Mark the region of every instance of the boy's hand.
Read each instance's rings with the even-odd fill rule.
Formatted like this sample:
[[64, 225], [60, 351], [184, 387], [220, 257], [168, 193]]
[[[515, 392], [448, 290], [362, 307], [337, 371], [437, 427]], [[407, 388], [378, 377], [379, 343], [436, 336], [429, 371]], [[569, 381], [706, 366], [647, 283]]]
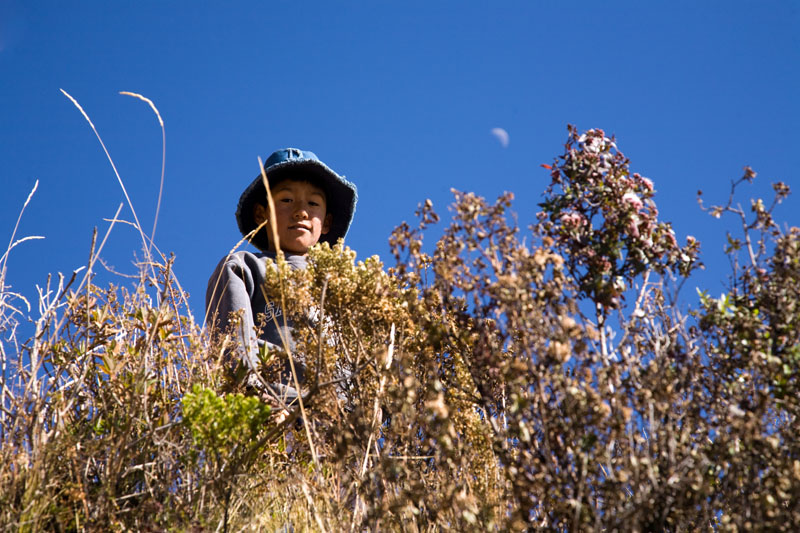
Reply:
[[276, 425], [279, 425], [283, 423], [289, 415], [289, 413], [286, 409], [282, 409], [275, 414], [275, 421]]

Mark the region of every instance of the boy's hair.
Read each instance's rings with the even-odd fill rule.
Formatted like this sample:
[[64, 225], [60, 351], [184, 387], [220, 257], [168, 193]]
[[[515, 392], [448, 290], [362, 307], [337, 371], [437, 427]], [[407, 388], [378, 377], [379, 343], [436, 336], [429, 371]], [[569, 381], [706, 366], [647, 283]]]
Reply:
[[[288, 179], [309, 182], [325, 192], [327, 213], [333, 216], [329, 232], [321, 236], [319, 242], [328, 242], [332, 244], [346, 235], [353, 217], [357, 200], [357, 191], [355, 185], [329, 168], [313, 152], [290, 148], [275, 151], [264, 164], [264, 171], [271, 189], [279, 183]], [[240, 230], [245, 237], [258, 226], [254, 218], [254, 205], [259, 204], [266, 206], [267, 198], [261, 173], [255, 179], [245, 190], [240, 198], [236, 214], [237, 222]], [[267, 230], [265, 226], [249, 239], [260, 250], [265, 251], [269, 249], [269, 238]]]

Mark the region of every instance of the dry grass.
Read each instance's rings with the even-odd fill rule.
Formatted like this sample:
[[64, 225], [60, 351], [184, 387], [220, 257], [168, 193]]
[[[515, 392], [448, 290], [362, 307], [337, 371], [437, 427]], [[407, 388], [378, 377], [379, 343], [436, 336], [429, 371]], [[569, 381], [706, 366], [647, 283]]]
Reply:
[[[598, 144], [573, 136], [573, 149], [557, 160], [542, 216], [528, 234], [509, 221], [510, 195], [492, 203], [458, 192], [452, 218], [430, 255], [423, 251], [422, 236], [439, 219], [428, 202], [420, 210], [418, 228], [400, 225], [391, 237], [396, 263], [388, 272], [376, 257], [356, 263], [354, 253], [340, 245], [313, 248], [307, 269], [295, 272], [279, 259], [263, 290], [280, 297], [287, 316], [295, 322], [296, 348], [263, 354], [265, 380], [290, 357], [307, 364], [302, 402], [280, 413], [249, 389], [224, 360], [232, 339], [223, 332], [205, 333], [194, 320], [169, 262], [141, 231], [148, 256], [134, 282], [102, 288], [93, 283], [93, 267], [108, 233], [92, 253], [86, 270], [54, 280], [41, 291], [34, 337], [19, 341], [14, 323], [31, 315], [26, 303], [7, 289], [4, 266], [15, 236], [0, 263], [2, 390], [0, 432], [0, 522], [7, 530], [272, 531], [291, 525], [295, 531], [686, 530], [792, 529], [800, 520], [800, 448], [797, 444], [799, 342], [800, 230], [780, 231], [765, 207], [742, 221], [748, 262], [736, 268], [728, 295], [719, 301], [706, 296], [690, 315], [682, 314], [671, 292], [697, 263], [697, 245], [677, 246], [669, 230], [630, 198], [648, 200], [647, 182], [632, 179], [626, 158], [598, 158]], [[605, 224], [603, 232], [591, 233], [580, 218]], [[606, 204], [606, 219], [591, 218], [590, 209]]]

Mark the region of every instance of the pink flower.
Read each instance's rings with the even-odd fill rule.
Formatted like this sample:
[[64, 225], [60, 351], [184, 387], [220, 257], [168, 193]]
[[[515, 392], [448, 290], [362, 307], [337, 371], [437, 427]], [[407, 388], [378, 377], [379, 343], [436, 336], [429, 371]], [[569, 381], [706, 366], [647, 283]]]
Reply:
[[603, 142], [602, 138], [596, 137], [591, 137], [585, 144], [586, 150], [591, 153], [598, 153], [602, 151], [603, 147]]
[[567, 213], [562, 215], [560, 219], [562, 224], [567, 227], [577, 227], [583, 225], [584, 221], [582, 215], [575, 213]]
[[654, 185], [651, 179], [641, 176], [638, 172], [633, 174], [633, 179], [637, 182], [641, 183], [652, 193], [654, 189]]
[[677, 242], [674, 234], [671, 230], [666, 233], [667, 238], [670, 242], [671, 247], [678, 247]]
[[590, 154], [598, 154], [606, 149], [610, 143], [610, 139], [606, 138], [603, 130], [599, 129], [590, 129], [583, 134], [578, 138], [578, 142], [583, 143], [585, 151]]
[[628, 228], [629, 232], [633, 237], [638, 238], [640, 235], [638, 227], [638, 217], [633, 216], [629, 223], [629, 227]]
[[641, 210], [643, 207], [643, 203], [639, 196], [632, 192], [628, 192], [623, 195], [622, 200], [623, 202], [627, 203], [637, 211]]

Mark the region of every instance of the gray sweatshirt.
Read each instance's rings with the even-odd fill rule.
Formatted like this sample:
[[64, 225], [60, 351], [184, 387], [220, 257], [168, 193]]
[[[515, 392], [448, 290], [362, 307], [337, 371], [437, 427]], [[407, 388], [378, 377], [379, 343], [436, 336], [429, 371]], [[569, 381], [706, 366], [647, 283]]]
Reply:
[[[240, 251], [222, 258], [210, 278], [206, 294], [206, 324], [224, 332], [229, 325], [231, 314], [243, 309], [242, 323], [236, 332], [236, 356], [251, 373], [249, 384], [259, 383], [253, 371], [258, 369], [258, 349], [265, 344], [268, 350], [283, 350], [285, 340], [293, 352], [294, 344], [291, 335], [293, 325], [284, 315], [279, 303], [279, 295], [265, 294], [264, 285], [266, 270], [266, 258], [275, 259], [275, 253], [271, 252], [255, 254], [247, 251]], [[289, 400], [296, 396], [288, 360], [279, 384], [269, 384], [270, 389]], [[286, 255], [286, 259], [291, 268], [301, 269], [306, 267], [306, 256]], [[294, 361], [299, 381], [303, 381], [304, 365]], [[261, 328], [260, 335], [256, 335], [256, 324]]]

